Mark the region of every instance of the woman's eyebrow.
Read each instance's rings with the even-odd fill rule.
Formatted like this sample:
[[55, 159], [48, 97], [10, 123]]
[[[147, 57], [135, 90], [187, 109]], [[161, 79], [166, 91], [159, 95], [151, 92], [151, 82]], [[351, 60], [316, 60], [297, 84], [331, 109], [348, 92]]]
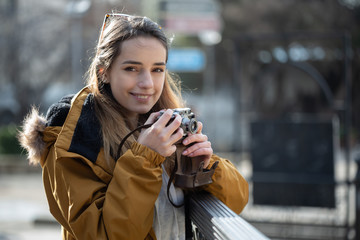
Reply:
[[166, 65], [166, 63], [164, 62], [157, 62], [159, 63], [154, 63], [154, 65], [161, 66]]
[[129, 60], [125, 60], [127, 61], [122, 62], [122, 64], [129, 64], [142, 65], [142, 63], [137, 61]]
[[[142, 65], [142, 63], [137, 61], [131, 60], [127, 60], [121, 63], [124, 64], [131, 64], [138, 65]], [[152, 65], [161, 66], [166, 65], [166, 63], [164, 62], [157, 62]]]

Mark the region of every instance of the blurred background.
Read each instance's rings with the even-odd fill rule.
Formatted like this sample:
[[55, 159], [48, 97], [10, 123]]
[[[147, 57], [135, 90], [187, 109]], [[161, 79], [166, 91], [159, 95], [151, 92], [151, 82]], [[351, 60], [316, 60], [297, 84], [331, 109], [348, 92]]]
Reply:
[[250, 183], [250, 201], [241, 216], [272, 239], [360, 239], [360, 205], [359, 176], [357, 162], [360, 158], [359, 134], [360, 130], [360, 0], [111, 0], [0, 0], [0, 7], [0, 240], [24, 239], [61, 239], [59, 227], [48, 212], [47, 203], [43, 192], [40, 166], [28, 166], [24, 151], [17, 145], [16, 134], [23, 119], [32, 105], [38, 106], [44, 114], [49, 106], [66, 94], [75, 93], [84, 86], [84, 75], [91, 61], [105, 13], [116, 11], [147, 16], [159, 23], [173, 40], [169, 55], [168, 69], [178, 75], [182, 82], [184, 98], [205, 126], [204, 131], [209, 137], [216, 153], [231, 160]]

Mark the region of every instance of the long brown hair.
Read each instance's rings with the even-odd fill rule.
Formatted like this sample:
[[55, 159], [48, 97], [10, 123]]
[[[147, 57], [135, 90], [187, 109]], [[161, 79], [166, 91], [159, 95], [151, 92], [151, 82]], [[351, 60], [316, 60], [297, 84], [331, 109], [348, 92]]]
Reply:
[[[142, 124], [146, 120], [149, 113], [139, 116], [139, 123], [130, 123], [126, 117], [126, 111], [113, 97], [110, 90], [109, 84], [105, 82], [104, 74], [111, 68], [112, 64], [118, 55], [121, 54], [121, 45], [123, 41], [135, 38], [141, 36], [147, 36], [154, 37], [160, 41], [166, 49], [168, 56], [169, 41], [159, 25], [146, 17], [134, 16], [127, 16], [107, 15], [104, 21], [104, 25], [101, 31], [99, 41], [96, 49], [96, 53], [87, 74], [87, 83], [94, 95], [95, 103], [95, 111], [102, 127], [102, 133], [105, 157], [109, 161], [110, 157], [117, 158], [118, 147], [123, 137], [138, 124]], [[158, 101], [150, 112], [158, 111], [162, 109], [183, 107], [183, 102], [181, 96], [181, 91], [179, 82], [168, 72], [166, 72], [164, 85], [162, 93]], [[135, 140], [135, 136], [131, 136], [124, 145], [124, 149], [128, 149]]]

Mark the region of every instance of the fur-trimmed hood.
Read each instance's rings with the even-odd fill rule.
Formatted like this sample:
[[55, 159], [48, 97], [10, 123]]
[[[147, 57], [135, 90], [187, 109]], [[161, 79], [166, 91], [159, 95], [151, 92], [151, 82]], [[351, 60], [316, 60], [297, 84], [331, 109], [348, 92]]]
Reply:
[[34, 107], [24, 120], [22, 131], [19, 134], [19, 141], [22, 147], [26, 149], [28, 153], [28, 157], [30, 164], [36, 164], [40, 163], [41, 155], [45, 148], [45, 143], [43, 140], [43, 133], [46, 126], [46, 118], [39, 113], [38, 109], [35, 108]]
[[51, 126], [62, 126], [66, 118], [71, 105], [71, 100], [74, 95], [72, 94], [64, 97], [58, 102], [52, 105], [47, 112], [46, 117], [39, 113], [39, 111], [37, 108], [33, 107], [30, 112], [25, 118], [23, 124], [22, 129], [19, 133], [18, 138], [20, 143], [23, 148], [27, 150], [29, 160], [30, 164], [40, 164], [41, 156], [46, 148], [46, 144], [43, 140], [43, 134], [46, 127]]

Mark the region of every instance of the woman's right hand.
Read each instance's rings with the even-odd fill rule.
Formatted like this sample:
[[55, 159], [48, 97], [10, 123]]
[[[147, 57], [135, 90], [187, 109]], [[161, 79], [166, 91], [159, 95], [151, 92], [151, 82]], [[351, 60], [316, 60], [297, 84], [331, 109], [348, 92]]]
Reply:
[[[173, 110], [169, 109], [162, 114], [159, 119], [160, 114], [161, 113], [157, 112], [151, 114], [145, 124], [155, 123], [151, 127], [142, 130], [138, 138], [138, 143], [144, 145], [157, 152], [161, 155], [165, 157], [171, 156], [176, 150], [175, 143], [179, 141], [183, 136], [183, 129], [180, 127], [182, 119], [180, 115], [176, 114], [176, 117], [168, 124], [173, 114]], [[156, 121], [157, 118], [159, 118], [158, 120]]]

